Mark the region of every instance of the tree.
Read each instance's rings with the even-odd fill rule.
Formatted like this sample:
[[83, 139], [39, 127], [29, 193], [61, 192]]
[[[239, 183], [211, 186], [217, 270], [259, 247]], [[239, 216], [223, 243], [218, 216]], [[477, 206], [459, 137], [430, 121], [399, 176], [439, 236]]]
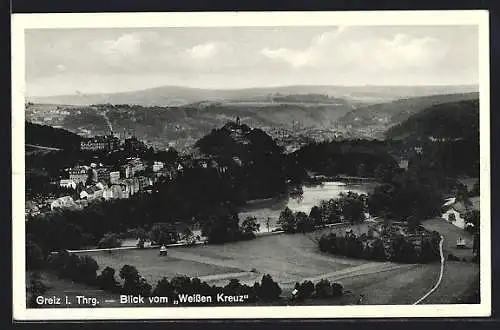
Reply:
[[27, 286], [27, 308], [34, 308], [38, 307], [36, 300], [37, 297], [45, 294], [48, 288], [41, 280], [41, 276], [38, 272], [34, 272], [29, 274], [29, 282]]
[[124, 281], [122, 288], [122, 294], [131, 294], [135, 295], [140, 293], [140, 277], [137, 269], [133, 266], [128, 265], [124, 265], [120, 270], [119, 275]]
[[324, 224], [320, 208], [317, 206], [313, 206], [311, 209], [309, 216], [309, 217], [312, 221], [314, 225], [314, 226], [319, 227], [323, 226]]
[[30, 241], [26, 241], [26, 269], [29, 270], [33, 270], [43, 268], [45, 264], [45, 258], [41, 249], [40, 246], [35, 243]]
[[102, 270], [100, 275], [97, 278], [97, 283], [99, 288], [103, 290], [106, 290], [112, 292], [117, 292], [119, 287], [119, 283], [117, 281], [115, 277], [115, 271], [114, 269], [110, 267], [106, 267], [106, 268]]
[[220, 244], [236, 240], [241, 238], [241, 232], [239, 224], [239, 220], [237, 212], [228, 205], [219, 205], [210, 209], [204, 214], [200, 215], [200, 221], [202, 224], [202, 235], [208, 238], [208, 243]]
[[179, 236], [172, 224], [166, 223], [155, 223], [152, 227], [149, 233], [149, 237], [154, 244], [163, 245], [174, 243], [179, 240]]
[[300, 284], [298, 283], [297, 282], [294, 288], [295, 289], [297, 290], [296, 299], [301, 300], [303, 300], [311, 297], [314, 292], [315, 288], [314, 284], [311, 281], [307, 280]]
[[340, 196], [340, 200], [342, 207], [342, 213], [345, 220], [351, 223], [358, 223], [364, 221], [366, 208], [365, 203], [365, 196], [357, 194], [358, 193], [349, 192], [346, 194], [342, 193]]
[[103, 238], [101, 238], [98, 244], [98, 248], [111, 248], [120, 247], [122, 243], [121, 241], [116, 234], [112, 233], [106, 233]]
[[189, 244], [193, 244], [195, 242], [194, 235], [192, 231], [189, 227], [185, 227], [181, 234], [181, 239], [187, 243]]
[[161, 296], [170, 297], [174, 296], [175, 292], [175, 290], [174, 286], [170, 283], [166, 277], [163, 277], [162, 279], [157, 282], [156, 286], [153, 291], [153, 296]]
[[466, 230], [474, 232], [479, 232], [480, 224], [480, 211], [478, 210], [470, 210], [465, 213], [464, 218], [466, 226]]
[[469, 194], [470, 198], [471, 197], [479, 196], [480, 194], [480, 184], [479, 179], [473, 186]]
[[294, 233], [296, 230], [296, 220], [295, 216], [291, 210], [290, 208], [286, 207], [280, 214], [278, 222], [278, 225], [280, 225], [283, 231], [284, 231], [288, 233]]
[[321, 214], [322, 219], [327, 223], [337, 223], [341, 221], [342, 211], [342, 207], [340, 199], [332, 199], [325, 201], [321, 201], [319, 207]]
[[251, 238], [255, 238], [255, 233], [259, 231], [260, 227], [260, 225], [257, 221], [256, 217], [254, 217], [248, 216], [242, 223], [241, 227], [243, 235], [244, 235]]
[[298, 212], [295, 214], [296, 224], [296, 230], [303, 233], [313, 231], [314, 229], [314, 225], [313, 220], [309, 218], [307, 214], [303, 212]]
[[257, 296], [261, 299], [269, 302], [271, 301], [275, 301], [279, 299], [282, 291], [277, 282], [275, 282], [269, 274], [265, 274], [262, 278], [261, 282], [259, 286], [257, 286], [258, 290]]
[[95, 284], [97, 275], [97, 271], [99, 267], [95, 259], [89, 256], [86, 255], [79, 257], [78, 270], [78, 276], [80, 281], [87, 284]]
[[315, 296], [319, 298], [327, 298], [332, 296], [333, 294], [332, 286], [329, 280], [325, 279], [321, 279], [315, 286]]

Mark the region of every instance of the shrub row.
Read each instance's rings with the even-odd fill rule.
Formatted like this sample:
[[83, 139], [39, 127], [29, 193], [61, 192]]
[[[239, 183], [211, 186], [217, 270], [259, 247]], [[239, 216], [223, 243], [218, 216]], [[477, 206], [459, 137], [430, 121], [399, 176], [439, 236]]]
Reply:
[[142, 277], [134, 266], [124, 265], [120, 270], [118, 275], [122, 283], [117, 280], [115, 270], [110, 267], [104, 268], [97, 276], [98, 264], [91, 256], [80, 256], [66, 252], [60, 252], [50, 256], [48, 262], [49, 268], [55, 272], [58, 277], [70, 279], [74, 281], [98, 287], [103, 290], [114, 293], [148, 296], [153, 295], [175, 298], [180, 294], [197, 294], [214, 296], [221, 292], [227, 295], [248, 295], [247, 303], [257, 301], [272, 302], [280, 299], [282, 291], [278, 283], [273, 280], [271, 276], [267, 274], [263, 276], [260, 282], [255, 282], [253, 286], [242, 284], [234, 278], [224, 287], [210, 285], [197, 278], [192, 278], [185, 276], [176, 276], [169, 281], [165, 276], [158, 282], [154, 288]]
[[381, 261], [386, 260], [397, 262], [418, 263], [424, 263], [439, 260], [439, 234], [433, 233], [429, 236], [423, 236], [418, 240], [413, 240], [408, 237], [401, 235], [394, 235], [390, 237], [378, 238], [369, 237], [365, 234], [358, 236], [354, 234], [350, 234], [343, 236], [339, 236], [334, 233], [330, 233], [321, 236], [318, 243], [320, 251], [349, 257]]
[[323, 298], [321, 299], [339, 297], [343, 295], [343, 286], [338, 283], [332, 283], [326, 279], [322, 279], [315, 284], [311, 281], [305, 281], [302, 283], [296, 283], [294, 289], [294, 299], [300, 301], [310, 298]]

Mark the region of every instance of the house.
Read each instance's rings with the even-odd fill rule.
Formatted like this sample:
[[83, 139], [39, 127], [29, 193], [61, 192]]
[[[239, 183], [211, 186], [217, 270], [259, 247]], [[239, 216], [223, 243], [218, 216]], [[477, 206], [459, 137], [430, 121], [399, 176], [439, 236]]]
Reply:
[[95, 199], [103, 197], [103, 189], [101, 189], [102, 185], [99, 187], [95, 185], [86, 188], [80, 192], [80, 199], [94, 200]]
[[409, 162], [407, 159], [400, 159], [398, 163], [400, 169], [403, 169], [404, 171], [408, 170]]
[[110, 170], [104, 167], [101, 167], [96, 169], [97, 179], [99, 181], [109, 182], [110, 178]]
[[469, 198], [470, 204], [466, 205], [462, 200], [457, 202], [455, 198], [449, 198], [443, 206], [445, 210], [441, 217], [445, 220], [462, 229], [465, 229], [468, 225], [464, 218], [467, 211], [472, 210], [480, 211], [479, 204], [479, 197]]
[[102, 136], [96, 136], [92, 138], [86, 139], [80, 143], [80, 150], [87, 151], [109, 151], [117, 149], [120, 147], [120, 140], [111, 133], [110, 135]]
[[113, 172], [109, 172], [109, 182], [112, 184], [117, 184], [119, 182], [120, 178], [120, 172], [118, 171], [111, 171]]
[[152, 165], [152, 170], [153, 172], [157, 172], [162, 169], [164, 168], [164, 163], [159, 161], [154, 161], [154, 163]]
[[126, 178], [130, 178], [132, 175], [131, 169], [130, 165], [126, 164], [120, 167], [120, 177]]
[[77, 206], [76, 205], [72, 197], [70, 196], [65, 196], [58, 198], [51, 203], [50, 205], [50, 209], [53, 210], [59, 208], [63, 209], [66, 208], [74, 208]]
[[77, 185], [74, 180], [68, 179], [61, 179], [59, 183], [59, 186], [65, 188], [76, 189]]
[[69, 180], [73, 180], [76, 184], [81, 183], [85, 183], [87, 180], [89, 167], [87, 166], [77, 166], [70, 169], [69, 170]]
[[103, 198], [106, 200], [115, 199], [119, 199], [123, 198], [123, 193], [122, 186], [118, 184], [115, 184], [108, 187], [105, 187], [103, 190]]

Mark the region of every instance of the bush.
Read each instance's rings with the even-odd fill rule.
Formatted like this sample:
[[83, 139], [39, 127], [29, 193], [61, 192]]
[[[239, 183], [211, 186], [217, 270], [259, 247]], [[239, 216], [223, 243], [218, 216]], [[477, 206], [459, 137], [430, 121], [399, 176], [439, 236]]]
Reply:
[[98, 248], [113, 248], [120, 247], [122, 243], [121, 241], [116, 234], [112, 233], [106, 233], [103, 238], [101, 238], [98, 244]]
[[36, 244], [32, 242], [28, 241], [26, 241], [26, 269], [29, 270], [34, 270], [43, 268], [45, 265], [45, 257], [43, 253], [41, 248]]
[[39, 273], [33, 273], [29, 275], [29, 282], [26, 288], [27, 292], [27, 308], [35, 308], [39, 306], [36, 302], [36, 297], [45, 294], [48, 288], [47, 287], [41, 280], [41, 277]]
[[297, 291], [295, 298], [298, 300], [304, 300], [310, 298], [313, 294], [315, 290], [315, 288], [314, 284], [310, 281], [307, 280], [300, 284], [298, 283], [297, 282], [294, 289], [298, 290]]
[[341, 284], [337, 283], [332, 283], [328, 280], [326, 279], [322, 279], [316, 284], [315, 289], [315, 296], [318, 298], [330, 298], [339, 297], [343, 295], [343, 287]]
[[270, 302], [274, 301], [279, 300], [282, 291], [277, 282], [275, 282], [269, 274], [265, 274], [262, 278], [260, 285], [254, 285], [254, 289], [257, 289], [256, 293], [258, 297], [264, 301]]
[[327, 298], [331, 296], [332, 296], [332, 287], [330, 282], [326, 279], [322, 279], [316, 284], [315, 289], [315, 296], [319, 298]]
[[96, 280], [96, 274], [98, 267], [97, 263], [91, 256], [80, 256], [63, 251], [58, 253], [52, 254], [49, 256], [48, 261], [49, 269], [54, 270], [57, 276], [61, 278], [67, 278], [79, 282], [89, 284], [94, 284]]
[[175, 292], [175, 288], [173, 286], [168, 280], [165, 276], [162, 279], [158, 281], [153, 291], [153, 296], [173, 297]]
[[341, 284], [337, 283], [333, 283], [332, 286], [332, 296], [334, 297], [338, 297], [343, 295], [343, 286]]
[[115, 277], [115, 271], [114, 269], [110, 267], [106, 267], [97, 278], [97, 284], [100, 289], [115, 293], [119, 292], [120, 290], [119, 284]]

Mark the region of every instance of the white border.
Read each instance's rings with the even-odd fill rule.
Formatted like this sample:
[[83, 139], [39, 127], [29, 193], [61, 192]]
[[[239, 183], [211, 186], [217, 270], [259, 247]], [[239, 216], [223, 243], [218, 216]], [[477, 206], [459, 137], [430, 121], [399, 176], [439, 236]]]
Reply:
[[[102, 13], [80, 14], [12, 14], [12, 138], [13, 268], [13, 320], [73, 320], [166, 319], [226, 319], [249, 318], [330, 318], [417, 317], [470, 317], [491, 315], [491, 289], [490, 200], [489, 63], [489, 16], [487, 11], [393, 11], [361, 12], [243, 12], [205, 13]], [[481, 304], [473, 305], [352, 306], [249, 307], [129, 308], [63, 309], [25, 309], [25, 246], [21, 237], [25, 237], [24, 204], [24, 107], [25, 75], [24, 30], [48, 28], [186, 27], [191, 26], [326, 26], [331, 25], [479, 25], [480, 87], [480, 155], [481, 237], [481, 285]]]

